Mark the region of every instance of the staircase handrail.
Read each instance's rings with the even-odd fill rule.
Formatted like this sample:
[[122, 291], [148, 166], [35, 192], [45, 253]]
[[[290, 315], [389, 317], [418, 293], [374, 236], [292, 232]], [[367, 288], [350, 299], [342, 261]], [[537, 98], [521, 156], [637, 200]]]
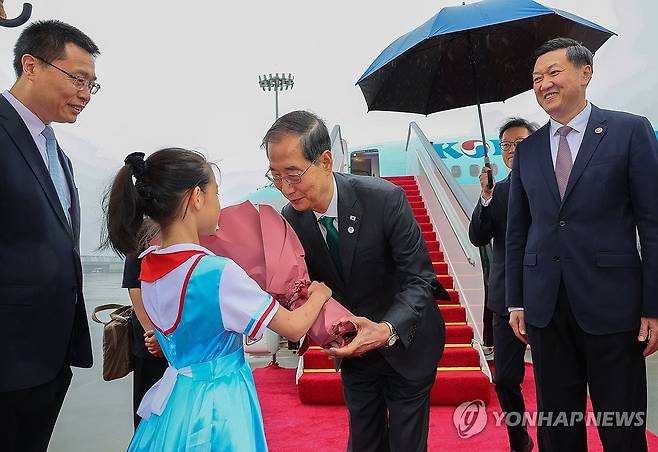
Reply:
[[346, 161], [347, 151], [348, 151], [344, 145], [344, 141], [342, 138], [342, 134], [340, 125], [336, 124], [332, 129], [330, 136], [332, 156], [335, 160], [338, 155], [342, 156], [341, 157], [341, 162], [340, 172], [346, 172]]
[[[434, 148], [416, 122], [411, 121], [409, 125], [405, 152], [408, 152], [412, 131], [420, 141], [426, 155], [442, 177], [450, 189], [464, 215], [469, 218], [476, 205], [469, 198], [461, 186], [455, 181], [446, 165], [438, 156]], [[451, 216], [449, 206], [453, 205], [449, 203], [443, 203], [449, 222], [468, 261], [472, 266], [476, 266], [476, 260], [479, 259], [479, 250], [476, 254], [477, 247], [472, 245], [468, 236], [468, 231], [465, 227], [462, 222], [455, 218], [456, 211]], [[439, 200], [445, 198], [436, 187], [437, 181], [432, 179], [435, 177], [433, 172], [428, 172], [428, 176], [432, 189]]]

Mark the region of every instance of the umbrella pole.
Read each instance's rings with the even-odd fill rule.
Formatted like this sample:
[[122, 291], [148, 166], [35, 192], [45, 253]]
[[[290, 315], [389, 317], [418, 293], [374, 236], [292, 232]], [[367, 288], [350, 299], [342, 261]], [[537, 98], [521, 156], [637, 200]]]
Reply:
[[[488, 148], [484, 129], [480, 98], [479, 96], [477, 72], [476, 68], [475, 59], [473, 52], [473, 47], [470, 32], [467, 32], [467, 37], [469, 57], [474, 85], [480, 129], [481, 133], [482, 144], [484, 151], [484, 163], [485, 167], [491, 168], [490, 160], [488, 154]], [[490, 170], [488, 173], [488, 181], [487, 185], [490, 190], [493, 186], [493, 175]]]

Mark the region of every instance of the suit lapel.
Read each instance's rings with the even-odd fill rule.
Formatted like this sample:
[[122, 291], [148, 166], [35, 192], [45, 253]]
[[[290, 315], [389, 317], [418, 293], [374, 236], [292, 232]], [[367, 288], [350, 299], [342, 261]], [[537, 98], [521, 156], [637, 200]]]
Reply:
[[504, 179], [499, 183], [498, 183], [493, 195], [496, 200], [497, 205], [496, 212], [499, 212], [499, 217], [506, 221], [507, 213], [508, 202], [509, 192], [509, 186], [511, 174]]
[[551, 154], [551, 149], [550, 122], [544, 126], [536, 133], [541, 133], [545, 136], [537, 141], [546, 145], [537, 151], [541, 152], [540, 161], [541, 171], [545, 179], [550, 191], [558, 205], [561, 203], [556, 177]]
[[[607, 129], [603, 126], [606, 120], [601, 110], [592, 104], [592, 109], [585, 133], [570, 175], [563, 200], [563, 205], [581, 176], [585, 168], [591, 159]], [[594, 131], [599, 129], [603, 129], [598, 134]]]
[[54, 212], [59, 219], [65, 229], [71, 234], [71, 230], [65, 215], [46, 165], [27, 127], [20, 116], [3, 96], [0, 94], [0, 119], [6, 129], [8, 134], [27, 163], [43, 190]]
[[350, 275], [358, 238], [360, 231], [360, 225], [362, 217], [362, 210], [353, 188], [350, 185], [345, 176], [335, 173], [338, 192], [338, 210], [340, 251], [343, 277], [346, 287], [349, 283]]
[[300, 230], [301, 234], [299, 234], [305, 249], [306, 255], [312, 260], [318, 262], [320, 267], [330, 269], [330, 275], [332, 283], [331, 287], [336, 284], [343, 286], [343, 282], [339, 273], [334, 264], [325, 241], [320, 231], [315, 215], [312, 210], [301, 212], [300, 219], [301, 226]]

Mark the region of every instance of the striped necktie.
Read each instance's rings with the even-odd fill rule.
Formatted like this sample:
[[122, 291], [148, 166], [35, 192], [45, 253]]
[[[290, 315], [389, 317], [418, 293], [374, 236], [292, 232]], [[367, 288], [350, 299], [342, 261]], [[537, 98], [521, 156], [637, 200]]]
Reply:
[[339, 238], [339, 234], [337, 230], [334, 225], [334, 221], [335, 217], [325, 216], [318, 219], [318, 220], [325, 228], [327, 232], [326, 237], [326, 242], [332, 259], [336, 267], [340, 271], [338, 272], [342, 271], [341, 261], [340, 257]]
[[60, 202], [69, 223], [71, 225], [70, 211], [69, 213], [70, 203], [67, 193], [67, 181], [59, 161], [58, 154], [58, 150], [56, 138], [53, 130], [51, 126], [47, 125], [41, 134], [43, 135], [46, 140], [46, 147], [49, 172]]
[[561, 200], [562, 198], [563, 200], [573, 164], [573, 160], [570, 148], [566, 137], [573, 129], [569, 126], [562, 126], [557, 131], [559, 135], [559, 141], [555, 167], [555, 172]]

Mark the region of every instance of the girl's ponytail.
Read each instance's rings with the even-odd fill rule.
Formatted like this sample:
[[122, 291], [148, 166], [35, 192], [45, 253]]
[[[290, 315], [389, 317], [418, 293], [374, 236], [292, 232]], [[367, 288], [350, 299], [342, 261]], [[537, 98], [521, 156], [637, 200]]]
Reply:
[[[111, 187], [105, 194], [103, 201], [103, 208], [106, 220], [101, 248], [111, 248], [120, 255], [132, 254], [138, 251], [140, 247], [139, 241], [140, 233], [144, 220], [144, 212], [141, 199], [148, 198], [148, 193], [139, 193], [146, 190], [140, 182], [144, 177], [147, 171], [147, 165], [144, 159], [145, 153], [135, 152], [127, 156], [124, 162], [125, 164], [117, 174]], [[133, 177], [137, 181], [133, 184]]]

